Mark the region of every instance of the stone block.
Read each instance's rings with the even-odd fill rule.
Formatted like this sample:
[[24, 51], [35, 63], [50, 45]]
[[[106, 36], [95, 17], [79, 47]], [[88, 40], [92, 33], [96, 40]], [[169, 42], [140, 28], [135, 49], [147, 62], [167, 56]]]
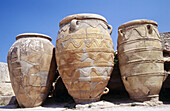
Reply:
[[15, 96], [11, 85], [10, 80], [8, 68], [7, 64], [5, 63], [0, 62], [0, 104], [3, 105], [13, 104], [15, 100], [15, 97], [13, 96]]

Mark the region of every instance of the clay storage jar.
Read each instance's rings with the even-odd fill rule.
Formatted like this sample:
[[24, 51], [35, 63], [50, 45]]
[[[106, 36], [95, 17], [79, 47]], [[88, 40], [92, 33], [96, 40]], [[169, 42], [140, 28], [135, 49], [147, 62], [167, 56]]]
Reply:
[[158, 100], [159, 96], [159, 93], [165, 76], [164, 73], [164, 69], [163, 56], [161, 42], [159, 37], [159, 33], [157, 28], [157, 24], [155, 21], [149, 20], [145, 20], [141, 19], [143, 20], [136, 20], [128, 22], [120, 26], [119, 25], [118, 32], [118, 57], [120, 70], [123, 82], [125, 86], [125, 87], [129, 94], [131, 99], [139, 101], [151, 100], [150, 99]]
[[112, 26], [108, 25], [106, 19], [100, 15], [94, 14], [78, 14], [74, 15], [70, 15], [63, 19], [60, 23], [60, 28], [57, 39], [56, 44], [56, 57], [59, 73], [69, 93], [74, 99], [76, 103], [83, 103], [95, 101], [98, 101], [102, 95], [108, 93], [109, 89], [106, 86], [110, 77], [110, 75], [113, 69], [114, 63], [114, 52], [112, 40], [110, 36], [112, 30]]
[[7, 59], [12, 86], [18, 102], [21, 107], [31, 107], [40, 106], [46, 98], [50, 89], [52, 83], [56, 68], [55, 61], [55, 55], [53, 51], [54, 47], [51, 42], [50, 43], [51, 39], [49, 36], [41, 34], [35, 33], [23, 33], [25, 34], [21, 34], [16, 37], [16, 41], [9, 50]]

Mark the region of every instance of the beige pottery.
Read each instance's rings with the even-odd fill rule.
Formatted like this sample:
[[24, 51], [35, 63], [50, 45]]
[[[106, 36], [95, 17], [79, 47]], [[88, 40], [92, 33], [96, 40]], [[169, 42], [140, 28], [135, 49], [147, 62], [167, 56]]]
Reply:
[[118, 34], [119, 32], [118, 39], [118, 57], [120, 70], [122, 79], [126, 89], [130, 95], [131, 99], [139, 101], [152, 100], [150, 99], [154, 98], [158, 100], [160, 89], [161, 91], [162, 84], [165, 77], [164, 68], [163, 54], [162, 50], [161, 41], [159, 37], [159, 33], [157, 28], [157, 24], [155, 21], [149, 20], [145, 20], [141, 19], [143, 20], [136, 20], [128, 22], [120, 26], [119, 25]]
[[74, 15], [70, 15], [63, 19], [60, 23], [60, 29], [58, 33], [56, 44], [56, 57], [59, 73], [69, 93], [74, 99], [76, 103], [83, 103], [95, 101], [98, 101], [102, 95], [108, 93], [109, 89], [106, 86], [110, 77], [114, 64], [114, 53], [112, 41], [110, 35], [112, 31], [112, 26], [108, 25], [106, 19], [100, 15], [94, 14], [78, 14]]
[[21, 34], [16, 37], [16, 41], [9, 50], [7, 59], [8, 63], [10, 77], [13, 89], [16, 96], [18, 102], [21, 107], [34, 107], [39, 106], [43, 103], [47, 96], [51, 86], [55, 72], [56, 68], [54, 54], [54, 47], [51, 43], [51, 38], [48, 36], [42, 34], [34, 33], [23, 33], [25, 34]]

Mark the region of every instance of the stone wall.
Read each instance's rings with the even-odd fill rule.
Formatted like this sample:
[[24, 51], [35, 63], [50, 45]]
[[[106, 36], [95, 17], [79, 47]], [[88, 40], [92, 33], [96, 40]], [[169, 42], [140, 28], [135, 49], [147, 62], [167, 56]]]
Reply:
[[13, 89], [12, 91], [12, 87], [10, 81], [9, 73], [7, 63], [4, 63], [0, 62], [0, 104], [2, 105], [6, 105], [12, 102], [14, 102], [13, 98], [14, 94]]
[[170, 88], [170, 84], [169, 86], [170, 82], [170, 74], [169, 76], [170, 72], [170, 32], [165, 32], [167, 33], [160, 33], [160, 37], [162, 42], [163, 51], [164, 61], [164, 66], [165, 70], [169, 73], [164, 83], [164, 87], [166, 88]]
[[163, 50], [166, 52], [170, 52], [170, 32], [165, 32], [167, 33], [160, 33], [160, 37], [162, 42]]
[[0, 83], [10, 83], [10, 80], [8, 68], [7, 64], [5, 63], [0, 62]]

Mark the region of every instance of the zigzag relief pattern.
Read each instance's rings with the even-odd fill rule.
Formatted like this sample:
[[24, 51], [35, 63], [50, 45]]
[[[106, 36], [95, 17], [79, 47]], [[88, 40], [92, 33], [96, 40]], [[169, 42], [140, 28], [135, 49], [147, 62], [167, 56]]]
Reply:
[[[89, 67], [91, 68], [85, 67], [87, 68], [84, 68], [76, 70], [64, 70], [60, 73], [62, 74], [61, 77], [65, 79], [62, 80], [68, 85], [65, 86], [69, 87], [70, 90], [76, 88], [74, 87], [79, 88], [84, 87], [82, 86], [88, 83], [89, 84], [96, 83], [91, 86], [89, 86], [90, 89], [94, 89], [96, 85], [101, 83], [99, 82], [102, 82], [107, 81], [110, 77], [111, 70], [114, 68], [110, 67], [105, 67], [107, 68], [99, 67]], [[81, 82], [83, 83], [81, 84], [76, 84], [80, 82]], [[105, 87], [104, 85], [103, 87]], [[69, 81], [70, 80], [72, 81]]]
[[71, 40], [67, 42], [68, 43], [63, 46], [63, 50], [66, 49], [70, 49], [74, 48], [75, 49], [79, 48], [83, 48], [85, 44], [85, 40], [78, 41], [78, 42], [75, 40]]
[[[146, 28], [144, 27], [136, 27], [138, 28], [134, 28], [130, 30], [128, 30], [125, 32], [123, 32], [123, 39], [126, 40], [131, 39], [129, 38], [133, 36], [130, 35], [136, 35], [136, 37], [145, 37], [147, 32], [146, 33]], [[140, 32], [140, 30], [141, 30], [141, 31]]]
[[[152, 38], [152, 37], [156, 38], [154, 37], [159, 38], [159, 34], [157, 28], [154, 28], [156, 27], [152, 25], [153, 29], [150, 30], [152, 30], [152, 34], [149, 34], [148, 32], [147, 25], [146, 25], [144, 26], [138, 27], [140, 26], [136, 27], [131, 27], [129, 30], [127, 27], [127, 30], [126, 28], [124, 32], [123, 30], [123, 40], [126, 41], [129, 39], [133, 39], [135, 38], [131, 38], [129, 37], [133, 37], [135, 36], [133, 35], [137, 35], [135, 37], [137, 38], [142, 38], [147, 37]], [[118, 43], [121, 44], [121, 43], [122, 42]]]
[[110, 62], [108, 61], [113, 62], [114, 61], [114, 57], [113, 53], [99, 53], [95, 55], [95, 58], [91, 58], [95, 61], [93, 62], [102, 62], [100, 61], [104, 62], [108, 62], [106, 63]]
[[63, 50], [72, 49], [72, 50], [80, 48], [84, 48], [86, 45], [87, 48], [96, 47], [103, 47], [108, 48], [113, 47], [110, 41], [109, 42], [106, 40], [99, 40], [101, 41], [94, 39], [90, 40], [80, 40], [82, 41], [78, 40], [79, 41], [75, 40], [71, 40], [69, 41], [65, 44], [64, 45], [64, 47], [63, 45], [63, 42], [62, 44], [61, 42], [59, 47], [63, 47], [62, 49]]
[[100, 78], [101, 78], [102, 81], [102, 79], [106, 80], [108, 76], [109, 76], [112, 69], [112, 67], [85, 67], [87, 68], [82, 68], [75, 71], [80, 71], [80, 76], [79, 80], [82, 81], [83, 81], [85, 80], [80, 78], [83, 77], [81, 78], [87, 77], [91, 77], [91, 81], [93, 81], [93, 76], [95, 80], [95, 77]]
[[101, 26], [103, 29], [107, 30], [107, 26], [105, 25], [103, 21], [102, 22], [98, 21], [99, 22], [92, 22], [94, 21], [89, 22], [85, 20], [84, 21], [82, 20], [78, 22], [82, 23], [86, 23], [85, 24], [89, 26], [87, 27], [91, 27], [96, 28]]
[[[93, 44], [94, 41], [96, 44], [96, 46], [102, 47], [101, 46], [106, 43], [108, 46], [108, 43], [113, 46], [112, 40], [106, 39], [105, 39], [97, 38], [99, 39], [95, 38], [87, 38], [89, 39], [81, 38], [82, 39], [78, 38], [74, 38], [76, 39], [70, 38], [69, 39], [57, 41], [56, 45], [57, 43], [57, 47], [61, 47], [59, 48], [63, 47], [67, 48], [70, 43], [70, 41], [73, 45], [73, 46], [77, 48], [81, 46], [82, 44], [82, 42], [87, 43], [88, 45]], [[102, 43], [103, 42], [105, 43]]]
[[66, 50], [70, 50], [68, 49], [72, 50], [81, 48], [81, 49], [85, 47], [85, 40], [81, 39], [83, 40], [78, 40], [72, 39], [70, 38], [69, 40], [64, 42], [59, 42], [59, 41], [55, 44], [57, 44], [56, 47], [59, 52]]
[[61, 37], [59, 40], [57, 36], [57, 40], [56, 43], [59, 44], [57, 43], [68, 41], [70, 39], [95, 39], [93, 38], [98, 39], [103, 39], [107, 40], [112, 41], [112, 40], [109, 34], [107, 35], [105, 35], [101, 33], [93, 33], [95, 32], [91, 33], [93, 32], [86, 34], [87, 33], [82, 33], [68, 34], [64, 35], [66, 36], [62, 35], [63, 36], [61, 40]]
[[71, 70], [67, 69], [63, 69], [61, 72], [61, 77], [65, 79], [62, 80], [66, 80], [64, 81], [71, 79], [71, 82], [75, 83], [73, 82], [77, 81], [87, 81], [92, 82], [96, 80], [94, 79], [100, 80], [98, 81], [103, 80], [107, 80], [110, 76], [110, 74], [113, 68], [111, 67], [104, 67], [106, 68], [100, 67], [84, 67], [86, 68], [74, 69]]
[[[114, 59], [114, 55], [113, 53], [97, 52], [93, 52], [89, 53], [88, 51], [87, 55], [84, 55], [83, 57], [83, 53], [75, 53], [65, 54], [61, 54], [60, 58], [57, 59], [60, 59], [58, 63], [59, 66], [64, 65], [79, 63], [82, 62], [80, 63], [87, 62], [91, 62], [92, 59], [94, 62], [94, 64], [101, 63], [105, 63], [109, 65], [109, 62], [113, 63]], [[111, 64], [110, 66], [112, 66]], [[70, 56], [71, 55], [73, 56]]]
[[[89, 38], [93, 39], [95, 36], [95, 39], [104, 39], [112, 41], [112, 40], [108, 32], [105, 30], [105, 32], [102, 31], [102, 29], [98, 28], [95, 27], [95, 28], [87, 29], [90, 28], [89, 27], [85, 30], [85, 28], [80, 29], [77, 31], [73, 33], [69, 33], [69, 32], [64, 30], [65, 33], [59, 33], [57, 39], [56, 43], [57, 45], [62, 42], [62, 43], [69, 40], [70, 39], [91, 39]], [[90, 31], [90, 32], [85, 31], [88, 29]], [[99, 33], [98, 31], [96, 32], [95, 30], [99, 30]], [[68, 30], [69, 30], [68, 26], [67, 29]], [[59, 29], [62, 30], [64, 29]], [[80, 31], [81, 30], [83, 31]]]
[[[61, 54], [59, 64], [60, 65], [71, 63], [79, 62], [80, 61], [83, 54], [84, 53], [64, 53], [66, 54]], [[71, 55], [71, 56], [70, 57], [70, 55]]]
[[93, 40], [89, 40], [87, 44], [86, 43], [87, 48], [96, 47], [103, 47], [110, 48], [110, 44], [108, 44], [108, 41], [103, 39], [104, 40], [100, 40], [92, 39]]

